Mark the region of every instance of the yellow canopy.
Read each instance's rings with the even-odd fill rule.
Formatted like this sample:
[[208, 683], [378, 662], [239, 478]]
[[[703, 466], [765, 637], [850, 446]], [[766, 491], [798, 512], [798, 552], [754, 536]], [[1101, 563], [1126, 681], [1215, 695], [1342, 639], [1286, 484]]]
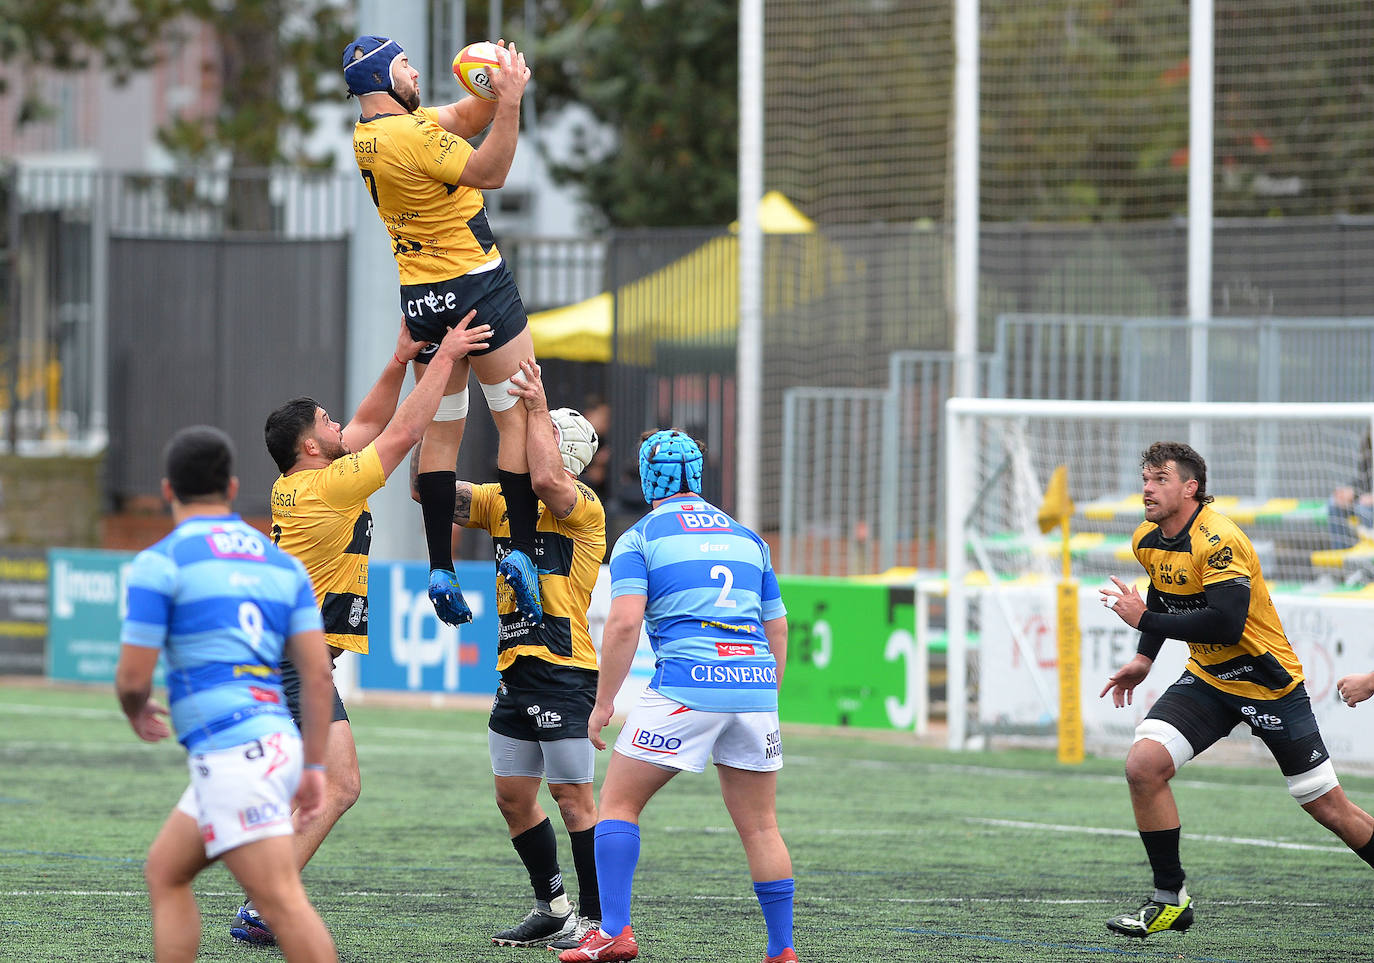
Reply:
[[[736, 236], [714, 238], [660, 270], [620, 288], [618, 310], [622, 331], [645, 341], [693, 338], [735, 328], [738, 318], [738, 248]], [[612, 353], [612, 316], [617, 307], [608, 291], [581, 302], [529, 316], [536, 356], [577, 361], [610, 362]], [[772, 190], [761, 199], [759, 210], [762, 229], [767, 234], [814, 234], [815, 226], [780, 193]], [[818, 270], [805, 273], [818, 285], [826, 272]], [[790, 288], [783, 300], [792, 300], [797, 292]], [[643, 349], [632, 352], [645, 361]], [[738, 224], [731, 224], [731, 231], [737, 234]]]

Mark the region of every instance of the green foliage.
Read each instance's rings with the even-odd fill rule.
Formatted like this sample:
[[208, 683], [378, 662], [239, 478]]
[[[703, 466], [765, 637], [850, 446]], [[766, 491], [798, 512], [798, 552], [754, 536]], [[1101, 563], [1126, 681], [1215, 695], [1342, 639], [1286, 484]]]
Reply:
[[553, 166], [555, 178], [580, 185], [590, 206], [612, 227], [718, 225], [733, 220], [737, 211], [738, 68], [737, 53], [738, 14], [736, 0], [606, 0], [592, 4], [578, 0], [545, 15], [559, 18], [538, 44], [532, 59], [542, 109], [555, 110], [575, 101], [589, 110], [597, 122], [614, 132], [614, 143], [601, 143], [595, 128], [577, 130], [571, 159]]

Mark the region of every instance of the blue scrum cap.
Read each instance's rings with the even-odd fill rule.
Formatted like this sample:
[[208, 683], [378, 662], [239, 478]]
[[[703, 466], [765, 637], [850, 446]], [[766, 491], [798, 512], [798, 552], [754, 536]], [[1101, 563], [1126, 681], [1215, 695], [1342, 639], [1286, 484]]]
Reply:
[[642, 443], [639, 455], [639, 466], [642, 491], [646, 502], [651, 504], [654, 500], [669, 497], [686, 490], [700, 495], [702, 490], [702, 472], [704, 461], [702, 451], [691, 437], [675, 429], [663, 429], [654, 433]]
[[397, 58], [405, 54], [398, 42], [385, 37], [372, 35], [361, 35], [344, 47], [342, 58], [342, 67], [349, 94], [358, 95], [377, 92], [388, 93], [392, 92], [391, 67]]

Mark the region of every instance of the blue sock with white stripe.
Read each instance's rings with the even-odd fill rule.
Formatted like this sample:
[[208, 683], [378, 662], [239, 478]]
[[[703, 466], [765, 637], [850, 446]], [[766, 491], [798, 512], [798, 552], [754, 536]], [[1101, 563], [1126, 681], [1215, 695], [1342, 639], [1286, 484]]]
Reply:
[[792, 946], [794, 893], [795, 883], [793, 877], [777, 880], [753, 883], [753, 888], [759, 901], [764, 917], [768, 935], [767, 956], [776, 956], [788, 947]]
[[640, 830], [638, 825], [623, 820], [603, 819], [595, 827], [595, 856], [602, 915], [602, 930], [612, 936], [618, 935], [630, 922], [630, 907], [632, 883], [640, 852]]

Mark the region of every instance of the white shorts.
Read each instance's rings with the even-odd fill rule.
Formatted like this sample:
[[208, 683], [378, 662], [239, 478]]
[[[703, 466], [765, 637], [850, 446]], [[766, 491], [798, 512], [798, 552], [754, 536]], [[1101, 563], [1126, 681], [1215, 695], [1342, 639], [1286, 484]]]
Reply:
[[751, 771], [775, 771], [782, 768], [783, 761], [778, 712], [774, 711], [735, 712], [714, 712], [691, 709], [650, 689], [646, 689], [635, 707], [631, 710], [614, 746], [615, 751], [625, 756], [681, 771], [703, 772], [709, 759], [717, 765]]
[[301, 738], [294, 731], [274, 733], [233, 748], [196, 753], [187, 756], [191, 781], [175, 808], [195, 819], [201, 832], [207, 858], [213, 859], [228, 851], [258, 840], [292, 833], [291, 804], [300, 780], [303, 757]]

